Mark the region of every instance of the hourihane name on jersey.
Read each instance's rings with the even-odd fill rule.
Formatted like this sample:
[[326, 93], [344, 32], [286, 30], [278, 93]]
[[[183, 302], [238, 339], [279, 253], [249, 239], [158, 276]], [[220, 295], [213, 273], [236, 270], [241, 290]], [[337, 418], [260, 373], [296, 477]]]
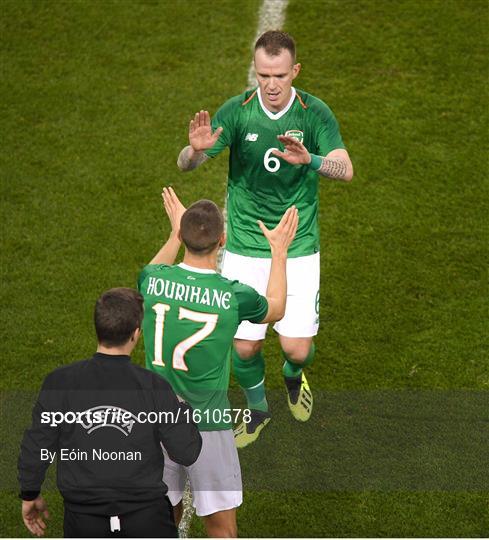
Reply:
[[166, 280], [161, 278], [149, 277], [146, 294], [162, 297], [174, 300], [200, 304], [212, 307], [216, 307], [226, 310], [230, 309], [230, 301], [232, 294], [231, 292], [175, 282], [170, 280]]

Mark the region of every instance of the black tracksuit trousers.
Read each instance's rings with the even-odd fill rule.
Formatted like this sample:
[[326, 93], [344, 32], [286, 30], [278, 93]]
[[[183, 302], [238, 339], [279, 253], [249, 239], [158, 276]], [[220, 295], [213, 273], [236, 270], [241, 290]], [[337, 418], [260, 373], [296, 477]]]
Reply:
[[64, 537], [69, 538], [92, 538], [96, 537], [111, 538], [178, 538], [178, 533], [175, 525], [172, 507], [169, 498], [165, 497], [149, 506], [117, 516], [120, 527], [120, 531], [111, 532], [111, 523], [110, 516], [97, 515], [74, 512], [65, 507], [64, 520]]

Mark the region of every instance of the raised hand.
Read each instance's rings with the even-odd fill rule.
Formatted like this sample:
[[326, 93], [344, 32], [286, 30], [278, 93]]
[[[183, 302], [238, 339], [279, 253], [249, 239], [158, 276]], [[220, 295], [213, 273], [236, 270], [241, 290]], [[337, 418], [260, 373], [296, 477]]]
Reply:
[[194, 118], [190, 121], [189, 128], [189, 142], [195, 152], [201, 152], [212, 147], [219, 137], [223, 129], [222, 127], [217, 128], [212, 134], [212, 131], [210, 117], [208, 111], [201, 111], [195, 114]]
[[178, 233], [180, 229], [181, 218], [186, 209], [177, 196], [172, 187], [164, 187], [162, 193], [163, 202], [165, 210], [169, 218], [172, 228], [172, 233]]
[[281, 253], [286, 255], [287, 251], [295, 236], [297, 230], [299, 218], [298, 217], [298, 209], [294, 206], [292, 206], [286, 210], [279, 223], [273, 230], [269, 230], [263, 223], [262, 221], [258, 220], [258, 224], [264, 235], [267, 239], [271, 248], [272, 254], [276, 253], [277, 254]]
[[311, 160], [311, 157], [308, 151], [302, 143], [297, 139], [293, 137], [282, 135], [277, 136], [277, 138], [285, 147], [285, 151], [273, 150], [272, 154], [276, 155], [289, 163], [294, 165], [303, 164], [309, 164]]

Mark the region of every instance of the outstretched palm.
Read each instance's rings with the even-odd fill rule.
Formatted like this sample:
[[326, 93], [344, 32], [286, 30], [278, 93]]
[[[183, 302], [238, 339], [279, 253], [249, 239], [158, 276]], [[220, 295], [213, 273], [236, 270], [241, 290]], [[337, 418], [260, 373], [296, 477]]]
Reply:
[[222, 127], [217, 128], [212, 134], [212, 131], [210, 117], [208, 111], [201, 111], [195, 114], [194, 119], [191, 120], [189, 126], [189, 141], [194, 151], [199, 152], [210, 148], [214, 145], [222, 131]]
[[299, 140], [293, 137], [282, 135], [280, 135], [276, 138], [285, 146], [285, 151], [273, 150], [273, 154], [283, 159], [289, 163], [294, 165], [310, 163], [311, 159], [309, 152]]
[[261, 220], [258, 220], [258, 224], [264, 235], [267, 239], [270, 245], [272, 251], [278, 251], [286, 253], [295, 236], [297, 230], [299, 218], [297, 209], [294, 205], [287, 209], [278, 225], [273, 230], [269, 230], [263, 223]]
[[172, 230], [174, 233], [178, 233], [180, 229], [181, 218], [186, 209], [177, 196], [172, 187], [164, 187], [162, 192], [162, 196], [165, 210], [167, 214], [171, 224]]

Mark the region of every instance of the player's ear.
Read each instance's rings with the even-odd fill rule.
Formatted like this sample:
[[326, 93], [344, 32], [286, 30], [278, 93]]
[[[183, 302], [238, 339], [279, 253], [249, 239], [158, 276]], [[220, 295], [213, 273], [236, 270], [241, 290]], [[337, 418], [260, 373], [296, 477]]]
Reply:
[[179, 241], [182, 242], [182, 239], [181, 232], [179, 229], [177, 236]]
[[219, 247], [224, 247], [227, 237], [226, 239], [226, 234], [227, 233], [223, 232], [219, 240]]
[[294, 79], [298, 76], [301, 69], [301, 64], [299, 63], [295, 64], [294, 63], [293, 70], [293, 79]]
[[141, 328], [136, 328], [130, 339], [134, 344], [137, 344], [141, 334]]

